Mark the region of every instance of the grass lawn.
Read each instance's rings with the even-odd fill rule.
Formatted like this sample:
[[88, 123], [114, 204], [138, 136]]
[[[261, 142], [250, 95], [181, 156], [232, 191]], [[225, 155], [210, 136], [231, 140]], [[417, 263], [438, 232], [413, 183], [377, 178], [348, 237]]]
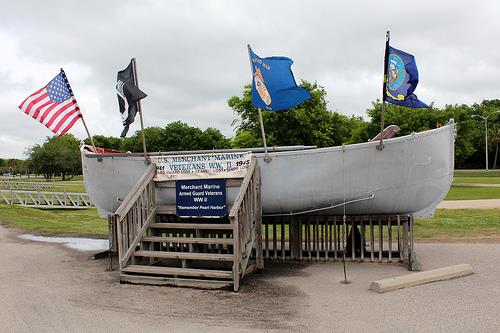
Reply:
[[455, 176], [453, 179], [453, 183], [456, 184], [479, 183], [480, 184], [500, 184], [500, 177], [464, 177], [460, 176], [460, 177]]
[[8, 227], [25, 229], [26, 232], [44, 235], [75, 235], [107, 238], [108, 232], [107, 219], [98, 218], [97, 209], [68, 210], [44, 210], [13, 205], [2, 205], [0, 207], [0, 222], [8, 226]]
[[446, 200], [463, 200], [486, 199], [500, 199], [500, 187], [480, 187], [458, 186], [452, 186], [450, 190], [445, 199]]
[[[69, 235], [99, 237], [107, 238], [108, 231], [107, 220], [98, 217], [96, 209], [76, 210], [43, 210], [13, 205], [0, 205], [0, 221], [9, 227], [25, 229], [25, 232], [44, 235]], [[457, 240], [487, 238], [500, 239], [500, 209], [490, 210], [437, 210], [434, 218], [415, 220], [415, 235], [416, 239], [435, 240]], [[280, 240], [281, 231], [278, 225], [277, 232], [278, 240]], [[288, 230], [284, 230], [286, 237], [288, 236]]]
[[490, 170], [486, 173], [485, 170], [455, 170], [454, 173], [454, 177], [479, 177], [483, 178], [492, 177], [500, 177], [500, 169], [496, 169], [494, 170]]
[[440, 210], [436, 211], [435, 217], [431, 219], [420, 219], [415, 221], [415, 237], [418, 239], [427, 239], [431, 240], [446, 239], [452, 239], [457, 240], [469, 238], [469, 239], [478, 238], [493, 238], [500, 239], [500, 209], [482, 210], [471, 210], [467, 209], [461, 210]]

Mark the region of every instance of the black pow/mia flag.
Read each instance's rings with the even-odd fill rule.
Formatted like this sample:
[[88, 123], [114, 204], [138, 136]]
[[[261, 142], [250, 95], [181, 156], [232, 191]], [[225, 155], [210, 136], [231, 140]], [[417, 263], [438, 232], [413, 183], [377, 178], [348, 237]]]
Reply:
[[126, 69], [118, 72], [116, 88], [117, 92], [120, 112], [121, 113], [124, 127], [120, 137], [125, 137], [129, 129], [129, 125], [133, 123], [138, 109], [138, 101], [148, 96], [135, 85], [132, 61], [129, 64]]

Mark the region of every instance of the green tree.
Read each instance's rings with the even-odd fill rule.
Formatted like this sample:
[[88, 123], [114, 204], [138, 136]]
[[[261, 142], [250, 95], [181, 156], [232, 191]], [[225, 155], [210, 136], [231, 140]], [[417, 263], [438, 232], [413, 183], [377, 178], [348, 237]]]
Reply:
[[162, 151], [173, 151], [196, 150], [225, 149], [230, 147], [230, 142], [219, 130], [212, 128], [208, 128], [204, 131], [196, 127], [192, 127], [185, 123], [180, 121], [169, 123], [163, 130], [161, 138], [162, 140]]
[[[349, 141], [353, 127], [357, 120], [353, 120], [344, 115], [328, 110], [326, 98], [326, 90], [316, 83], [302, 81], [300, 85], [309, 91], [312, 97], [294, 108], [286, 111], [272, 112], [263, 110], [262, 112], [267, 141], [269, 145], [314, 145], [321, 147], [336, 145]], [[253, 144], [261, 141], [260, 127], [258, 119], [258, 110], [251, 104], [251, 85], [246, 85], [241, 96], [233, 96], [228, 101], [229, 106], [238, 117], [233, 122], [233, 126], [236, 126], [236, 135], [232, 145]]]
[[9, 173], [15, 175], [19, 173], [22, 174], [26, 173], [27, 169], [27, 166], [26, 161], [20, 159], [12, 158], [10, 159], [0, 159], [0, 174]]
[[38, 174], [43, 174], [46, 179], [50, 179], [57, 174], [61, 175], [62, 180], [65, 180], [67, 176], [71, 176], [81, 174], [81, 160], [79, 148], [79, 140], [69, 133], [63, 136], [59, 136], [47, 137], [46, 141], [41, 145], [37, 144], [27, 149], [28, 160], [27, 161], [29, 169]]

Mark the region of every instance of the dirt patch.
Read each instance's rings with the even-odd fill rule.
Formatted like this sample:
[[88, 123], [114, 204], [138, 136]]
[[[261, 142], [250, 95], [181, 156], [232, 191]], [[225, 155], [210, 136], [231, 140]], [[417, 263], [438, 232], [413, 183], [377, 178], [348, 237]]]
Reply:
[[79, 313], [106, 313], [111, 324], [117, 318], [127, 323], [133, 318], [138, 318], [147, 323], [144, 327], [153, 329], [164, 321], [168, 321], [172, 325], [182, 324], [181, 328], [211, 327], [219, 331], [232, 330], [236, 327], [246, 330], [303, 331], [306, 327], [301, 323], [302, 309], [306, 304], [308, 297], [296, 287], [280, 281], [279, 276], [305, 275], [300, 271], [308, 265], [292, 264], [298, 269], [291, 269], [282, 264], [269, 265], [266, 269], [266, 274], [256, 274], [244, 280], [238, 293], [218, 290], [213, 291], [185, 288], [165, 287], [119, 284], [119, 271], [109, 271], [109, 258], [97, 260], [90, 259], [93, 253], [70, 250], [59, 244], [39, 243], [21, 239], [11, 232], [0, 227], [0, 250], [4, 255], [4, 260], [12, 261], [14, 259], [16, 263], [9, 274], [0, 276], [0, 283], [13, 290], [12, 300], [17, 306], [25, 306], [22, 296], [24, 292], [23, 282], [12, 285], [21, 276], [29, 289], [35, 289], [35, 298], [43, 299], [45, 310], [51, 313], [47, 319], [55, 322], [60, 321], [59, 315], [53, 315], [64, 307], [64, 312], [71, 310], [72, 314]]

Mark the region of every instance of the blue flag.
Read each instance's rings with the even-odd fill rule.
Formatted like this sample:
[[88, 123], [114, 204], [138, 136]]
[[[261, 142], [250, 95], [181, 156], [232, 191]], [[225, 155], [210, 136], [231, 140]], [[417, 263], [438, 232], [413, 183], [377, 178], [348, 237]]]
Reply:
[[402, 51], [389, 46], [387, 67], [386, 69], [387, 79], [385, 95], [385, 101], [390, 103], [413, 108], [428, 108], [428, 106], [417, 98], [417, 96], [413, 93], [418, 83], [418, 72], [414, 56]]
[[252, 69], [252, 104], [256, 107], [266, 110], [275, 111], [288, 110], [298, 105], [311, 97], [310, 93], [304, 88], [297, 86], [291, 68], [293, 62], [290, 58], [284, 57], [271, 57], [261, 58], [254, 53], [249, 46], [249, 52]]

